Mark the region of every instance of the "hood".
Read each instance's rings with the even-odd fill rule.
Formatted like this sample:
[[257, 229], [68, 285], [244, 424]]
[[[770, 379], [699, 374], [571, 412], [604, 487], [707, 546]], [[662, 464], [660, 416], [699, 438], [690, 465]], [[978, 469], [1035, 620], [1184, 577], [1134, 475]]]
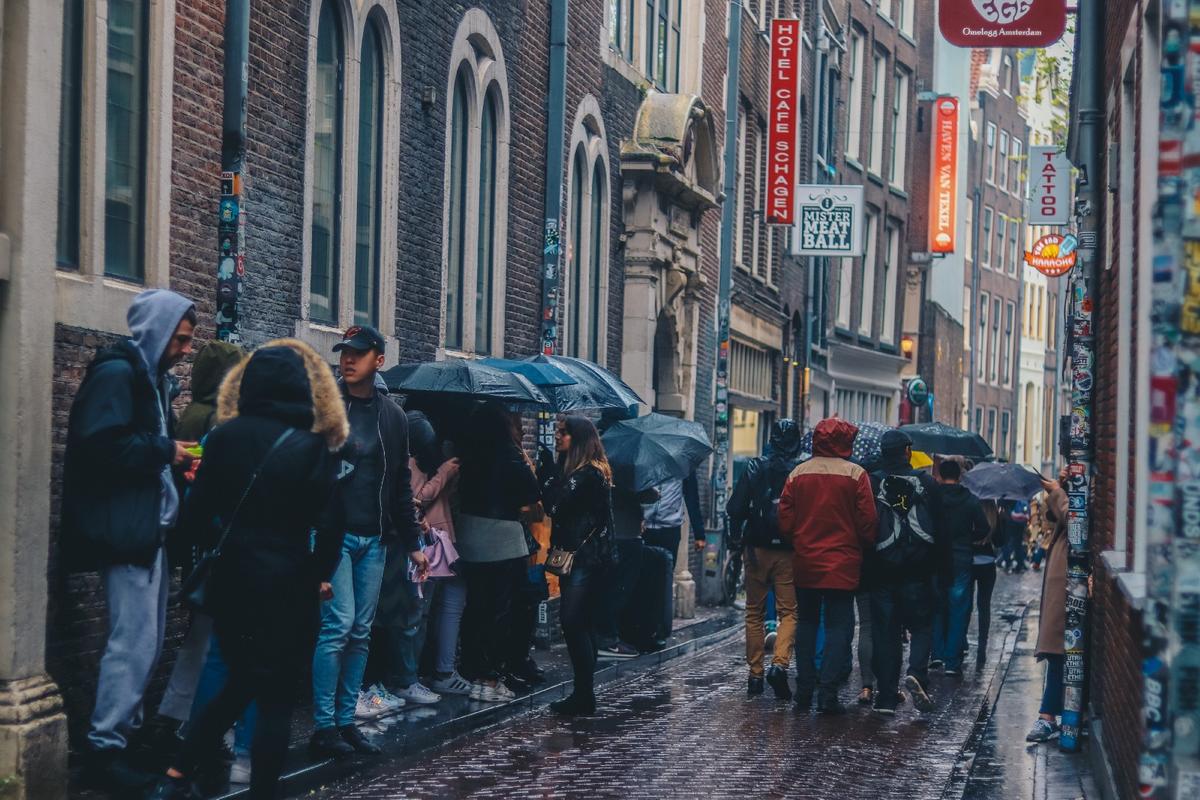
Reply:
[[782, 419], [774, 423], [769, 441], [772, 459], [787, 461], [795, 460], [801, 448], [801, 431], [799, 425], [792, 419]]
[[338, 450], [349, 436], [349, 424], [337, 384], [327, 364], [310, 346], [296, 339], [278, 339], [267, 343], [248, 360], [240, 363], [228, 373], [218, 393], [217, 423], [222, 423], [241, 414], [253, 414], [278, 418], [321, 435], [331, 451]]
[[854, 440], [859, 429], [849, 421], [833, 418], [820, 421], [814, 430], [813, 439], [813, 456], [834, 457], [848, 459], [852, 453]]
[[131, 341], [140, 354], [147, 369], [152, 376], [159, 375], [158, 365], [169, 342], [185, 314], [194, 307], [194, 303], [181, 295], [165, 289], [152, 289], [140, 293], [133, 299], [127, 314], [127, 320], [131, 333]]
[[195, 357], [191, 375], [191, 387], [193, 402], [215, 405], [219, 388], [223, 379], [229, 370], [238, 365], [244, 359], [244, 354], [240, 347], [227, 342], [214, 340], [206, 344]]

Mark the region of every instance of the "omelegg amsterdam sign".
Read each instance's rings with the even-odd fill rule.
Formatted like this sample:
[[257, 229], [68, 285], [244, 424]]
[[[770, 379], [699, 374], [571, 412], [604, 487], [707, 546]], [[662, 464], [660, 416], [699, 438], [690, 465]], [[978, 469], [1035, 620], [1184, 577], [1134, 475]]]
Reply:
[[794, 221], [794, 189], [796, 182], [798, 140], [797, 129], [799, 100], [798, 83], [801, 27], [799, 19], [777, 19], [772, 21], [769, 88], [770, 102], [768, 129], [768, 170], [769, 182], [766, 220], [768, 224], [791, 225]]
[[939, 26], [942, 34], [951, 44], [962, 47], [1004, 48], [1009, 47], [1045, 47], [1059, 40], [1065, 31], [1067, 15], [1067, 0], [944, 0], [939, 5]]

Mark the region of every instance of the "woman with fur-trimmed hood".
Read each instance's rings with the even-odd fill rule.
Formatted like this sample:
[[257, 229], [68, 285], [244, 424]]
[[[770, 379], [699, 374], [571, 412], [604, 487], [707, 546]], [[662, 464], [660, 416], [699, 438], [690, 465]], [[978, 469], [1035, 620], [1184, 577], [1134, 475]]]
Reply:
[[[339, 522], [325, 517], [335, 485], [338, 462], [335, 453], [347, 439], [349, 427], [339, 391], [327, 364], [305, 343], [285, 338], [268, 343], [226, 376], [218, 397], [217, 426], [208, 436], [203, 458], [180, 524], [197, 541], [214, 545], [227, 525], [230, 531], [206, 585], [205, 610], [214, 617], [215, 641], [231, 671], [225, 688], [196, 719], [173, 767], [150, 795], [153, 799], [190, 797], [188, 775], [219, 746], [222, 735], [253, 700], [258, 703], [258, 721], [252, 753], [251, 798], [274, 798], [288, 744], [293, 690], [300, 670], [311, 655], [321, 584], [329, 581], [340, 557], [342, 532]], [[310, 553], [310, 529], [318, 530], [315, 549]]]

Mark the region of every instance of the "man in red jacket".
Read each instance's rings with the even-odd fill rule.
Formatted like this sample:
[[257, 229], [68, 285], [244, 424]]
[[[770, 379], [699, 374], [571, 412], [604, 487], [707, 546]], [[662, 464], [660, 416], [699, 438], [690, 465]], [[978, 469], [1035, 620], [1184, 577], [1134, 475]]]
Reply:
[[[877, 515], [869, 476], [865, 470], [848, 460], [858, 428], [840, 419], [825, 419], [816, 426], [813, 438], [813, 458], [793, 469], [779, 500], [779, 530], [792, 541], [798, 618], [796, 642], [797, 678], [796, 706], [802, 711], [811, 708], [813, 689], [819, 688], [817, 712], [832, 714], [845, 712], [837, 693], [850, 674], [854, 618], [854, 594], [859, 585], [863, 554], [873, 546], [876, 537]], [[824, 609], [825, 641], [819, 677], [815, 662], [817, 632]]]

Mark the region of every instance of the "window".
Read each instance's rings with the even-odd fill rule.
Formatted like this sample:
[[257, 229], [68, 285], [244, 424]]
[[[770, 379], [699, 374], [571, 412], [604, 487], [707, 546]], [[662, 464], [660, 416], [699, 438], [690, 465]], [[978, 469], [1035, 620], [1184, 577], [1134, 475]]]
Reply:
[[982, 407], [977, 407], [975, 410], [974, 431], [982, 435], [983, 431], [982, 423], [983, 417], [983, 411]]
[[893, 0], [877, 0], [877, 8], [879, 14], [890, 19], [892, 18], [892, 10]]
[[1008, 221], [1006, 217], [1001, 213], [997, 213], [995, 230], [996, 234], [995, 241], [995, 247], [993, 253], [994, 259], [993, 266], [997, 271], [1002, 272], [1005, 268], [1005, 255], [1006, 233]]
[[895, 75], [895, 95], [893, 99], [891, 148], [891, 183], [898, 188], [903, 188], [905, 181], [905, 168], [907, 157], [908, 99], [908, 76], [905, 72], [898, 70]]
[[310, 318], [317, 321], [336, 323], [339, 235], [337, 209], [340, 205], [342, 114], [342, 83], [343, 55], [341, 26], [332, 2], [326, 0], [321, 7], [317, 39], [316, 74], [314, 93], [313, 189], [311, 202], [310, 301]]
[[986, 151], [985, 155], [986, 175], [986, 179], [988, 183], [994, 183], [995, 179], [995, 150], [996, 128], [995, 123], [988, 123], [986, 129]]
[[778, 351], [766, 349], [735, 339], [731, 339], [729, 365], [729, 389], [743, 395], [765, 400], [772, 400], [776, 398], [778, 385], [775, 379], [776, 365]]
[[734, 241], [734, 262], [746, 268], [750, 265], [746, 264], [744, 234], [745, 230], [746, 202], [746, 167], [747, 149], [746, 145], [747, 127], [746, 112], [739, 107], [737, 153], [737, 170], [735, 178]]
[[148, 21], [150, 9], [148, 0], [110, 0], [108, 10], [107, 54], [104, 240], [104, 270], [106, 275], [140, 282], [144, 276], [145, 261], [143, 228], [145, 193], [148, 55]]
[[451, 100], [446, 139], [446, 171], [444, 229], [444, 317], [443, 340], [445, 349], [468, 353], [498, 353], [502, 351], [505, 287], [504, 263], [508, 190], [508, 86], [504, 59], [493, 24], [480, 8], [468, 10], [459, 27], [452, 53]]
[[968, 222], [963, 228], [964, 233], [963, 238], [963, 252], [966, 258], [972, 260], [976, 257], [973, 250], [974, 240], [974, 216], [976, 211], [973, 198], [967, 197], [965, 207], [966, 211], [964, 219]]
[[608, 189], [608, 166], [607, 141], [604, 131], [599, 103], [593, 95], [587, 95], [580, 104], [571, 141], [570, 195], [567, 211], [568, 223], [564, 291], [563, 353], [604, 363], [607, 306], [610, 200]]
[[875, 53], [874, 58], [872, 93], [871, 137], [868, 165], [869, 170], [878, 175], [882, 173], [883, 150], [884, 144], [884, 126], [885, 88], [887, 59], [885, 54]]
[[60, 97], [58, 215], [56, 258], [59, 267], [77, 267], [79, 263], [79, 242], [81, 203], [80, 191], [81, 155], [81, 128], [83, 77], [84, 0], [66, 0], [64, 7], [62, 70]]
[[1014, 219], [1009, 222], [1009, 263], [1008, 268], [1010, 275], [1016, 275], [1018, 270], [1018, 266], [1022, 258], [1019, 245], [1019, 238], [1020, 220]]
[[634, 57], [634, 38], [633, 7], [636, 0], [609, 0], [609, 42], [612, 49], [622, 55], [627, 61], [632, 62]]
[[914, 19], [915, 0], [895, 0], [896, 12], [896, 21], [901, 31], [911, 37], [913, 33]]
[[645, 0], [645, 70], [647, 75], [661, 91], [677, 92], [679, 83], [682, 13], [682, 0]]
[[1000, 298], [994, 296], [992, 310], [992, 327], [990, 343], [990, 383], [996, 384], [999, 377], [1000, 337], [1000, 328], [1002, 309], [1002, 302]]
[[987, 334], [988, 330], [988, 318], [990, 306], [990, 300], [987, 293], [981, 293], [979, 300], [978, 333], [975, 347], [978, 351], [976, 356], [977, 372], [977, 381], [985, 380], [988, 360]]
[[998, 454], [1005, 455], [1009, 454], [1009, 442], [1010, 424], [1011, 416], [1009, 411], [1003, 411], [1001, 415], [1001, 422], [999, 439], [996, 451]]
[[998, 443], [996, 439], [996, 409], [990, 407], [987, 412], [987, 432], [985, 437], [995, 452], [999, 453]]
[[841, 258], [839, 262], [839, 276], [838, 295], [836, 311], [836, 324], [839, 328], [849, 330], [851, 323], [851, 307], [853, 292], [853, 281], [854, 263], [852, 258]]
[[873, 328], [874, 295], [876, 276], [876, 266], [877, 250], [876, 246], [877, 224], [878, 219], [876, 213], [868, 212], [865, 231], [866, 239], [865, 256], [863, 262], [863, 275], [860, 293], [860, 312], [859, 333], [866, 336], [872, 335]]
[[757, 277], [767, 279], [769, 270], [761, 257], [762, 253], [761, 243], [764, 233], [769, 234], [769, 228], [763, 224], [764, 218], [761, 210], [765, 208], [764, 165], [763, 161], [766, 130], [764, 125], [756, 125], [754, 131], [754, 158], [753, 162], [754, 186], [751, 206], [752, 242], [750, 263], [753, 274]]
[[382, 142], [385, 68], [379, 30], [375, 24], [369, 24], [364, 33], [360, 66], [358, 161], [357, 166], [357, 204], [355, 250], [354, 323], [377, 325], [379, 317], [382, 163]]
[[1003, 344], [1003, 349], [1001, 353], [1000, 382], [1006, 386], [1010, 386], [1012, 382], [1012, 363], [1014, 336], [1015, 305], [1011, 301], [1006, 303], [1005, 310], [1005, 322]]
[[883, 313], [882, 326], [879, 338], [881, 342], [890, 344], [895, 342], [896, 309], [900, 287], [899, 275], [900, 271], [900, 228], [889, 224], [886, 231], [886, 244], [883, 269]]
[[1013, 67], [1013, 61], [1010, 55], [1005, 54], [1002, 59], [999, 81], [1001, 89], [1010, 96], [1014, 94], [1012, 85]]
[[1007, 131], [1000, 131], [999, 136], [999, 146], [997, 156], [997, 163], [994, 170], [998, 177], [1000, 189], [1006, 189], [1008, 185], [1008, 174], [1009, 170], [1008, 151], [1009, 137]]
[[982, 253], [980, 258], [982, 266], [987, 267], [990, 265], [991, 257], [991, 236], [994, 213], [992, 208], [985, 206], [983, 211], [982, 228], [982, 232], [980, 244]]
[[849, 47], [848, 101], [849, 105], [848, 114], [845, 151], [848, 157], [857, 161], [861, 159], [861, 134], [862, 124], [864, 48], [863, 37], [857, 33], [851, 33]]
[[1009, 189], [1016, 197], [1023, 198], [1025, 193], [1022, 177], [1023, 173], [1022, 166], [1022, 157], [1023, 143], [1015, 138], [1011, 138], [1011, 153], [1009, 163], [1010, 174], [1009, 179]]

